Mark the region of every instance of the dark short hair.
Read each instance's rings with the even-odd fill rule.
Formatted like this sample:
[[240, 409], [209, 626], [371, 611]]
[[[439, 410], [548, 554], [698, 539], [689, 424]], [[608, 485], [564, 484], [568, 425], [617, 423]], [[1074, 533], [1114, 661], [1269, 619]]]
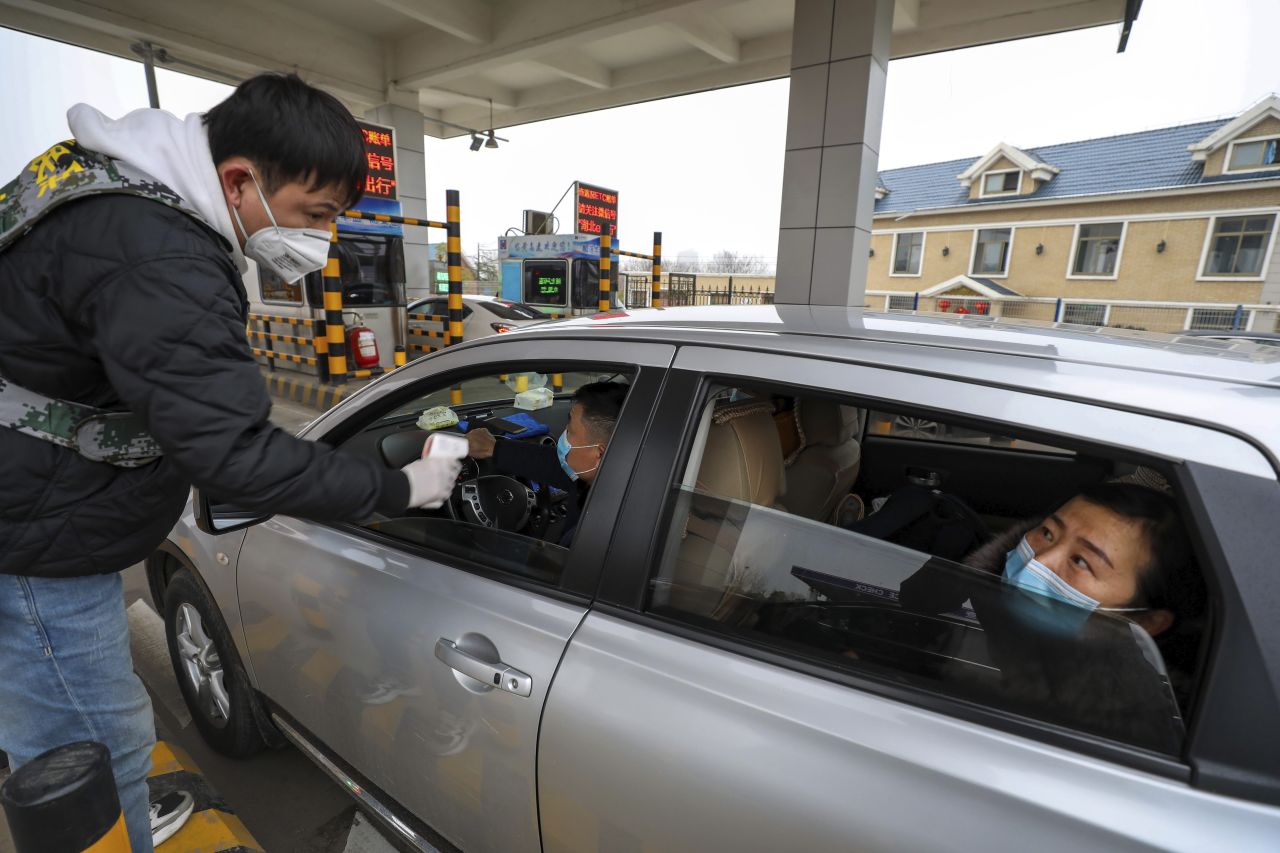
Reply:
[[587, 384], [578, 388], [573, 397], [574, 404], [581, 406], [582, 420], [594, 438], [600, 439], [602, 443], [608, 440], [614, 429], [629, 388], [627, 384], [617, 382], [606, 381]]
[[1203, 579], [1191, 556], [1190, 543], [1173, 499], [1166, 494], [1146, 486], [1129, 483], [1098, 483], [1080, 490], [1079, 497], [1137, 523], [1144, 537], [1149, 559], [1138, 575], [1138, 589], [1130, 606], [1169, 610], [1178, 619], [1196, 616], [1202, 611], [1206, 596]]
[[344, 204], [350, 209], [361, 199], [368, 170], [361, 131], [352, 115], [335, 97], [307, 84], [294, 74], [262, 73], [242, 82], [232, 94], [203, 116], [215, 165], [238, 155], [254, 161], [266, 192], [273, 192], [289, 182], [307, 182], [311, 191], [330, 186], [348, 188]]

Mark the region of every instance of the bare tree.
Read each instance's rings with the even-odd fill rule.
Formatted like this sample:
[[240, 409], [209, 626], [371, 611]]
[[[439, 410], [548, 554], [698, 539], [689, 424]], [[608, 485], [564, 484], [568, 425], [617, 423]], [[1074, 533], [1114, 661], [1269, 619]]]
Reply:
[[619, 259], [618, 269], [622, 272], [627, 273], [640, 273], [651, 272], [652, 266], [652, 262], [644, 259], [624, 256]]
[[705, 271], [711, 273], [751, 275], [768, 274], [771, 270], [771, 266], [764, 257], [747, 255], [727, 250], [721, 250], [714, 254], [710, 262], [706, 266]]

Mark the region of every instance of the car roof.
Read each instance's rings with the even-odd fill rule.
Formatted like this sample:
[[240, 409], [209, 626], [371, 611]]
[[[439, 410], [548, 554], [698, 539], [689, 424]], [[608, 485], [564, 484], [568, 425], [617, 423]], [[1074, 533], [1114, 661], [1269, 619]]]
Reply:
[[1280, 452], [1280, 349], [1208, 338], [969, 315], [869, 311], [865, 309], [821, 306], [771, 305], [767, 306], [708, 306], [614, 311], [540, 324], [502, 336], [587, 337], [668, 342], [677, 345], [781, 352], [923, 372], [1030, 390], [1174, 417], [1248, 435], [1270, 448], [1273, 457]]

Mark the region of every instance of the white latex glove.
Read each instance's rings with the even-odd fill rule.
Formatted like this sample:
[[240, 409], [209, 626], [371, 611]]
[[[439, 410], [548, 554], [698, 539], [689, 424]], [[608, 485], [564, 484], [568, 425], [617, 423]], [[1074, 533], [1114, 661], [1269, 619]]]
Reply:
[[453, 490], [461, 465], [461, 459], [467, 455], [468, 441], [461, 436], [437, 432], [427, 438], [421, 458], [402, 468], [410, 483], [410, 508], [434, 509], [443, 505]]

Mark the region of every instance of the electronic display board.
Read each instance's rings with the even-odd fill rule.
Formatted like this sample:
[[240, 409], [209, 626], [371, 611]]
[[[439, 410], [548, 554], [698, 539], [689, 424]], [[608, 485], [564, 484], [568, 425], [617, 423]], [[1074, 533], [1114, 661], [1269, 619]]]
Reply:
[[391, 200], [398, 200], [397, 183], [395, 129], [374, 124], [361, 120], [356, 120], [362, 133], [368, 170], [365, 186], [365, 195], [368, 197]]
[[532, 304], [566, 306], [568, 290], [567, 273], [567, 262], [563, 260], [525, 260], [523, 264], [523, 301]]
[[615, 239], [616, 246], [618, 211], [618, 192], [575, 181], [575, 233], [583, 235], [598, 236], [606, 233]]

